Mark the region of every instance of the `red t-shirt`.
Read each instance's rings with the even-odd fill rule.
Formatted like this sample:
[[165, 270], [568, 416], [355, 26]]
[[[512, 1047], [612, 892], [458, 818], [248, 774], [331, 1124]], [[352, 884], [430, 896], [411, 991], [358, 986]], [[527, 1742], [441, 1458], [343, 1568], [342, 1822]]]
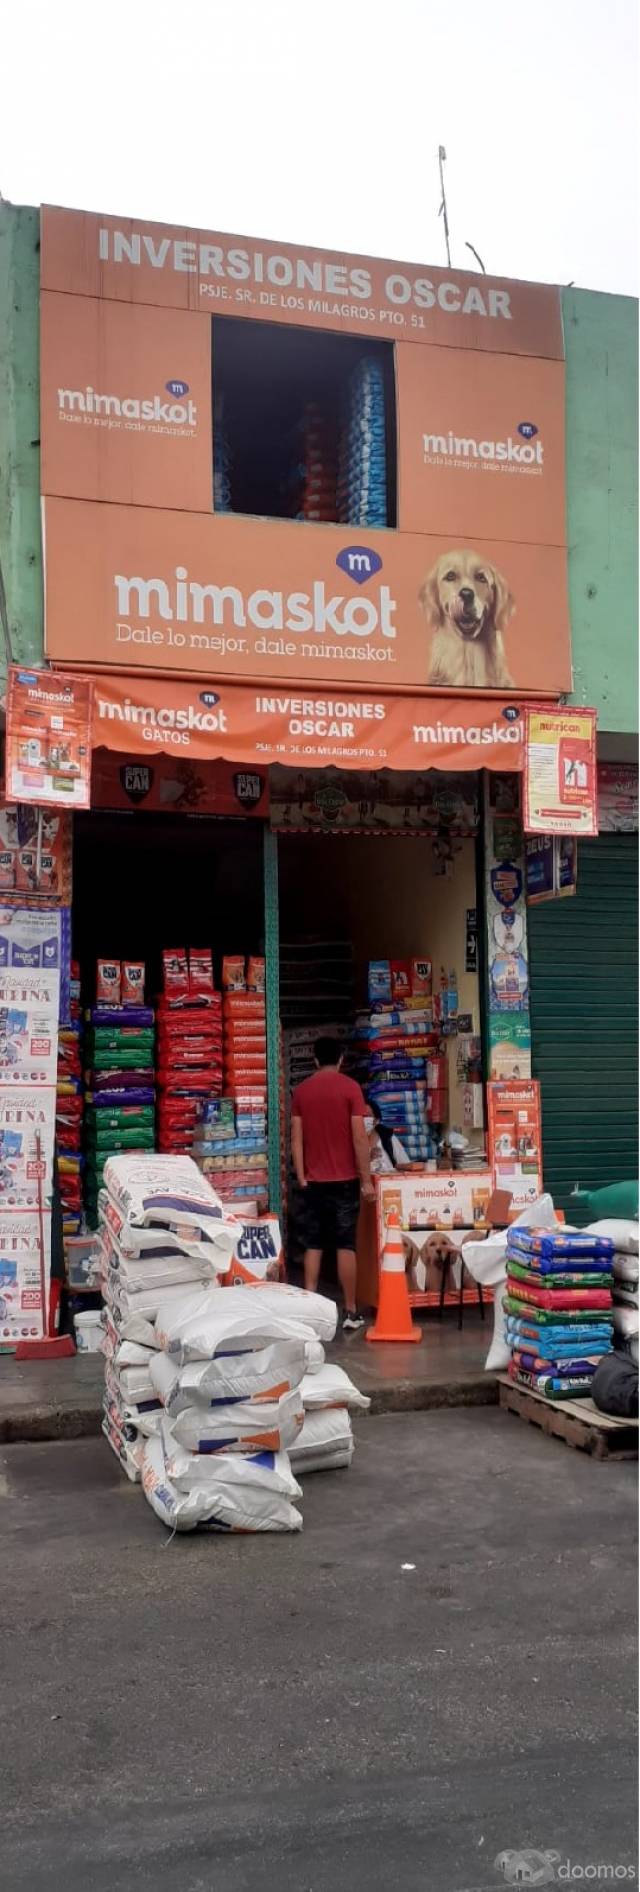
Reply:
[[355, 1180], [358, 1174], [352, 1131], [352, 1119], [369, 1115], [361, 1087], [354, 1081], [333, 1068], [321, 1068], [297, 1087], [292, 1097], [292, 1116], [301, 1119], [303, 1132], [304, 1170], [307, 1181], [325, 1183]]

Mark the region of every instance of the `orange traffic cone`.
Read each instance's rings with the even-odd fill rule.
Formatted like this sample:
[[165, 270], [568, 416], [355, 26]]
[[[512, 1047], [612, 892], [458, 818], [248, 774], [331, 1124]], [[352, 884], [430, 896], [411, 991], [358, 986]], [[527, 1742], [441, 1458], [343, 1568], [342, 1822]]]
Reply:
[[419, 1342], [422, 1338], [422, 1329], [412, 1322], [406, 1276], [405, 1255], [398, 1210], [391, 1209], [388, 1215], [380, 1278], [378, 1307], [375, 1325], [366, 1332], [366, 1340], [373, 1342]]

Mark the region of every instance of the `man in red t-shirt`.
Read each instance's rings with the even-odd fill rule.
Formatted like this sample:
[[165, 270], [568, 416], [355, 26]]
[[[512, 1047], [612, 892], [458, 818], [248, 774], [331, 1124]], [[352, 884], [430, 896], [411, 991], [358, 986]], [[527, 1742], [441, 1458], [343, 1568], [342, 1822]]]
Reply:
[[326, 1037], [317, 1040], [314, 1050], [317, 1071], [297, 1087], [292, 1098], [292, 1156], [298, 1181], [305, 1194], [305, 1222], [306, 1248], [304, 1260], [305, 1288], [317, 1289], [323, 1250], [328, 1247], [336, 1248], [338, 1274], [344, 1297], [343, 1330], [353, 1333], [364, 1324], [356, 1309], [356, 1234], [361, 1188], [364, 1199], [373, 1199], [368, 1138], [364, 1120], [369, 1114], [360, 1086], [342, 1073], [339, 1040]]

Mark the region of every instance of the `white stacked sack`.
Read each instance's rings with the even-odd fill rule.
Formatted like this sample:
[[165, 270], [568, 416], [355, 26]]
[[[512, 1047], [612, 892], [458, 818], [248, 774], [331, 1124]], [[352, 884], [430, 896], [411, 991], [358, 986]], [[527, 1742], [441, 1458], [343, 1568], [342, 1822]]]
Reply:
[[588, 1225], [587, 1233], [608, 1236], [616, 1245], [613, 1260], [613, 1325], [615, 1349], [628, 1353], [637, 1366], [639, 1327], [640, 1228], [637, 1222], [621, 1218], [607, 1218]]
[[142, 1466], [142, 1487], [156, 1514], [174, 1530], [298, 1531], [303, 1523], [294, 1501], [302, 1496], [289, 1459], [302, 1432], [305, 1414], [301, 1393], [302, 1380], [320, 1378], [325, 1362], [321, 1337], [332, 1339], [337, 1320], [337, 1307], [323, 1297], [284, 1287], [230, 1287], [185, 1293], [179, 1306], [163, 1304], [155, 1322], [157, 1350], [150, 1364], [150, 1380], [164, 1412], [159, 1431], [145, 1445]]
[[109, 1159], [99, 1200], [100, 1219], [99, 1248], [101, 1262], [104, 1330], [103, 1349], [106, 1359], [103, 1431], [131, 1480], [140, 1480], [144, 1441], [159, 1430], [163, 1409], [150, 1375], [150, 1363], [158, 1347], [154, 1323], [161, 1304], [177, 1306], [184, 1301], [185, 1291], [213, 1286], [228, 1267], [237, 1235], [236, 1225], [190, 1158], [131, 1154]]
[[290, 1454], [292, 1467], [301, 1476], [308, 1472], [349, 1468], [355, 1447], [350, 1416], [352, 1410], [367, 1411], [371, 1401], [358, 1390], [340, 1365], [326, 1364], [315, 1373], [306, 1373], [300, 1389], [304, 1411], [304, 1423]]

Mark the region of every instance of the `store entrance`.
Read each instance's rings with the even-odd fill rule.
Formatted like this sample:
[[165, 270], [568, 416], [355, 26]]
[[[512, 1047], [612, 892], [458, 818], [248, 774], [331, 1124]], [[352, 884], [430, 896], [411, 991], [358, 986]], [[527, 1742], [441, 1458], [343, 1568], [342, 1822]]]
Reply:
[[141, 811], [79, 813], [75, 822], [72, 926], [74, 969], [71, 1028], [61, 1034], [57, 1110], [61, 1189], [67, 1234], [78, 1233], [82, 1213], [91, 1229], [97, 1225], [100, 1191], [108, 1158], [127, 1151], [194, 1155], [220, 1197], [255, 1217], [268, 1207], [267, 1068], [264, 937], [264, 821]]
[[[376, 1091], [381, 1116], [393, 1128], [400, 1127], [410, 1159], [435, 1171], [446, 1131], [458, 1130], [481, 1165], [484, 1151], [480, 1074], [480, 995], [477, 969], [467, 970], [469, 917], [477, 909], [475, 839], [452, 836], [444, 858], [441, 840], [431, 836], [403, 837], [282, 833], [279, 837], [280, 989], [287, 1143], [289, 1147], [291, 1091], [314, 1069], [313, 1048], [315, 1037], [331, 1030], [344, 1046], [345, 1068], [357, 1076], [367, 1094]], [[417, 959], [431, 962], [428, 1014], [433, 1021], [433, 1057], [414, 1061], [418, 1091], [414, 1102], [406, 1059], [389, 1050], [390, 1083], [385, 1085], [382, 1057], [374, 1055], [368, 1030], [377, 998], [371, 969], [377, 963], [391, 969], [392, 991], [399, 994], [404, 973]], [[299, 1265], [302, 1254], [302, 1200], [288, 1162], [289, 1254]], [[325, 1258], [326, 1281], [335, 1279], [334, 1258]], [[469, 1091], [478, 1102], [469, 1122]]]

